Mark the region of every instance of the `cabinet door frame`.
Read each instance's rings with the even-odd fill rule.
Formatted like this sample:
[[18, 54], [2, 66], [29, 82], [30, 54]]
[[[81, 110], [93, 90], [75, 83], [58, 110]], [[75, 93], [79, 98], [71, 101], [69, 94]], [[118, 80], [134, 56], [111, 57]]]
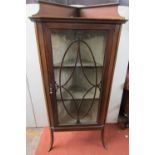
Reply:
[[[118, 24], [114, 24], [98, 23], [96, 24], [92, 22], [90, 23], [82, 23], [74, 21], [62, 22], [58, 21], [57, 23], [56, 21], [52, 22], [51, 21], [50, 22], [46, 22], [40, 23], [39, 21], [36, 25], [36, 30], [38, 37], [38, 43], [40, 55], [42, 74], [44, 84], [46, 100], [47, 110], [48, 111], [49, 123], [52, 128], [63, 130], [80, 129], [100, 128], [105, 124], [107, 112], [109, 101], [110, 92], [115, 63], [116, 56], [118, 44], [120, 28], [121, 26]], [[98, 120], [96, 124], [86, 125], [74, 125], [64, 125], [66, 126], [59, 125], [58, 120], [57, 108], [56, 103], [56, 92], [54, 80], [53, 58], [52, 56], [51, 37], [51, 30], [53, 29], [76, 29], [81, 30], [79, 29], [86, 30], [101, 30], [106, 31], [108, 32], [105, 52], [104, 57], [103, 67], [101, 93], [101, 101], [99, 104], [98, 116], [97, 120]], [[49, 91], [50, 84], [52, 84], [53, 94], [50, 94]]]

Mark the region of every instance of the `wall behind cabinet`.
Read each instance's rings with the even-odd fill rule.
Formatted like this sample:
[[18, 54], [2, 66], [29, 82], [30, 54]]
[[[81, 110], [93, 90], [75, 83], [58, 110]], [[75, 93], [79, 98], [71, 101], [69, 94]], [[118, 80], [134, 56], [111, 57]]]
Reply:
[[[27, 36], [26, 41], [26, 48], [27, 46], [26, 53], [26, 70], [27, 78], [31, 100], [33, 106], [33, 110], [36, 122], [36, 126], [39, 127], [41, 127], [48, 126], [47, 115], [47, 113], [45, 105], [45, 100], [43, 92], [43, 85], [42, 81], [41, 76], [39, 61], [37, 45], [36, 40], [34, 24], [28, 17], [32, 16], [31, 15], [36, 13], [39, 9], [39, 8], [38, 4], [35, 4], [31, 5], [27, 5], [26, 8], [27, 13], [26, 26], [26, 32]], [[28, 126], [29, 122], [29, 119], [27, 119], [27, 124]], [[29, 114], [29, 110], [27, 113], [27, 118], [30, 113]]]
[[[126, 23], [122, 25], [122, 29], [120, 38], [120, 42], [119, 44], [117, 56], [116, 63], [113, 80], [111, 91], [111, 93], [108, 112], [107, 118], [107, 122], [117, 122], [117, 120], [119, 112], [121, 101], [123, 90], [125, 80], [126, 76], [126, 74], [129, 58], [129, 22], [126, 22]], [[121, 15], [127, 18], [128, 20], [128, 14], [129, 8], [124, 6], [119, 6], [119, 8], [118, 10], [120, 15]]]
[[35, 117], [34, 110], [31, 98], [30, 90], [29, 89], [28, 81], [26, 78], [26, 126], [29, 127], [36, 127], [36, 122]]

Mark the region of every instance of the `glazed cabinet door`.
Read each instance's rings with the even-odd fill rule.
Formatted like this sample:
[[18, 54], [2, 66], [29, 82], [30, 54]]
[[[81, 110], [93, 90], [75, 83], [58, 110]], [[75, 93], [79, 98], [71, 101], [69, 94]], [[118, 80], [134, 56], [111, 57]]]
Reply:
[[99, 124], [100, 110], [103, 106], [102, 99], [103, 93], [103, 85], [105, 61], [107, 49], [109, 34], [110, 31], [106, 29], [91, 29], [75, 27], [73, 25], [72, 30], [66, 26], [66, 28], [52, 28], [51, 23], [50, 25], [51, 27], [46, 31], [48, 36], [48, 51], [51, 58], [49, 63], [52, 67], [51, 68], [50, 74], [52, 74], [52, 81], [50, 84], [51, 95], [53, 100], [51, 104], [53, 104], [55, 108], [54, 114], [57, 126], [78, 125], [92, 125]]

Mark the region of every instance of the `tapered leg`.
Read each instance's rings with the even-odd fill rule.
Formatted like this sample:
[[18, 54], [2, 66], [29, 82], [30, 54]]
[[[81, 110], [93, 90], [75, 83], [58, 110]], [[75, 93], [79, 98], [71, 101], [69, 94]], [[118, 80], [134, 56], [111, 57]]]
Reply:
[[50, 143], [48, 151], [49, 152], [52, 150], [54, 141], [54, 132], [50, 127]]
[[105, 127], [103, 127], [101, 131], [101, 139], [103, 147], [107, 150], [107, 147], [106, 147], [104, 139], [105, 139], [104, 134]]

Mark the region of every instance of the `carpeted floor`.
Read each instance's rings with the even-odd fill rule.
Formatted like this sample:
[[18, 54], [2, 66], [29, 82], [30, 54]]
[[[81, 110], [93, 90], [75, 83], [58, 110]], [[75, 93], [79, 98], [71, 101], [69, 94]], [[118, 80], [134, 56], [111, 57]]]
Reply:
[[108, 150], [106, 150], [102, 147], [100, 135], [100, 131], [88, 131], [60, 132], [55, 132], [54, 135], [54, 147], [52, 151], [50, 152], [47, 151], [49, 146], [49, 140], [50, 142], [49, 135], [49, 129], [47, 128], [44, 129], [42, 134], [40, 140], [38, 147], [37, 147], [35, 155], [104, 155], [102, 154], [109, 155], [128, 155], [128, 129], [124, 130], [122, 130], [116, 125], [112, 124], [108, 124], [106, 127], [105, 132], [105, 140]]

